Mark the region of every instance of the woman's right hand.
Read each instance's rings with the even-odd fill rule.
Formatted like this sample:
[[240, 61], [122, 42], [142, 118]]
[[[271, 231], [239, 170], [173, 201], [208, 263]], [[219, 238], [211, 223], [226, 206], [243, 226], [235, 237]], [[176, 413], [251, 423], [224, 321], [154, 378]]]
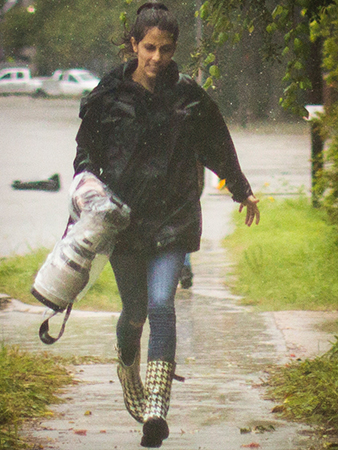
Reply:
[[239, 208], [239, 212], [243, 212], [242, 211], [245, 206], [247, 209], [245, 224], [250, 227], [253, 224], [254, 219], [257, 226], [260, 220], [260, 212], [256, 204], [260, 201], [254, 195], [250, 195], [246, 200], [242, 202]]

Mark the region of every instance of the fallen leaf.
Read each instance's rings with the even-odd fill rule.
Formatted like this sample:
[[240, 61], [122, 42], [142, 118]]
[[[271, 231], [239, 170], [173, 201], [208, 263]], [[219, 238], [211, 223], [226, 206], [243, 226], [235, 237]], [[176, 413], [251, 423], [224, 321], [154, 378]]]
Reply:
[[252, 442], [254, 443], [251, 443], [246, 445], [242, 445], [242, 447], [247, 448], [259, 448], [260, 446], [260, 444], [256, 443]]
[[92, 412], [88, 410], [83, 414], [86, 416], [92, 415]]
[[74, 430], [74, 433], [78, 435], [81, 435], [86, 436], [87, 432], [87, 430]]
[[100, 430], [100, 433], [106, 433], [106, 430]]

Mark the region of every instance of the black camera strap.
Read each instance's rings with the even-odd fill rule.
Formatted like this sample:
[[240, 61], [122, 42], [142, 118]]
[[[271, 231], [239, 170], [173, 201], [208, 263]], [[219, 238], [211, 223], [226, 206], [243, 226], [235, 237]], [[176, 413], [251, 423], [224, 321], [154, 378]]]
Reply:
[[49, 320], [53, 317], [58, 313], [58, 311], [54, 311], [46, 320], [44, 320], [40, 327], [39, 332], [39, 336], [41, 341], [45, 344], [50, 345], [54, 343], [60, 339], [64, 332], [66, 324], [69, 318], [73, 305], [73, 303], [69, 303], [67, 307], [64, 319], [59, 333], [57, 337], [53, 338], [49, 333]]

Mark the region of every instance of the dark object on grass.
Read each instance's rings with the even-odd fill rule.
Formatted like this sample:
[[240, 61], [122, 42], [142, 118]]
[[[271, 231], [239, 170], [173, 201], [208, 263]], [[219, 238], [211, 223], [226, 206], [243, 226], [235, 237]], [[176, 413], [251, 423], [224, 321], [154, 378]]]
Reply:
[[12, 185], [11, 185], [13, 189], [20, 190], [36, 190], [51, 191], [55, 192], [59, 191], [61, 186], [59, 174], [55, 174], [46, 180], [36, 181], [29, 181], [25, 182], [18, 180], [13, 181]]

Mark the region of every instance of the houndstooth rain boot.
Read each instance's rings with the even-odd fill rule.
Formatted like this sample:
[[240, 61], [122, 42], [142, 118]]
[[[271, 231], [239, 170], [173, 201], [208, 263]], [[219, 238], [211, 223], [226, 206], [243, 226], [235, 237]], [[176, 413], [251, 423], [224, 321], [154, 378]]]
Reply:
[[122, 387], [125, 405], [127, 410], [134, 419], [140, 423], [144, 423], [145, 395], [145, 390], [140, 375], [140, 350], [137, 351], [133, 362], [130, 366], [124, 364], [120, 349], [118, 349], [118, 360], [117, 373]]
[[159, 360], [148, 362], [145, 385], [146, 397], [146, 401], [143, 419], [144, 417], [143, 436], [141, 442], [141, 446], [151, 448], [157, 448], [162, 445], [162, 441], [169, 436], [169, 429], [166, 420], [169, 407], [172, 382], [176, 364]]

